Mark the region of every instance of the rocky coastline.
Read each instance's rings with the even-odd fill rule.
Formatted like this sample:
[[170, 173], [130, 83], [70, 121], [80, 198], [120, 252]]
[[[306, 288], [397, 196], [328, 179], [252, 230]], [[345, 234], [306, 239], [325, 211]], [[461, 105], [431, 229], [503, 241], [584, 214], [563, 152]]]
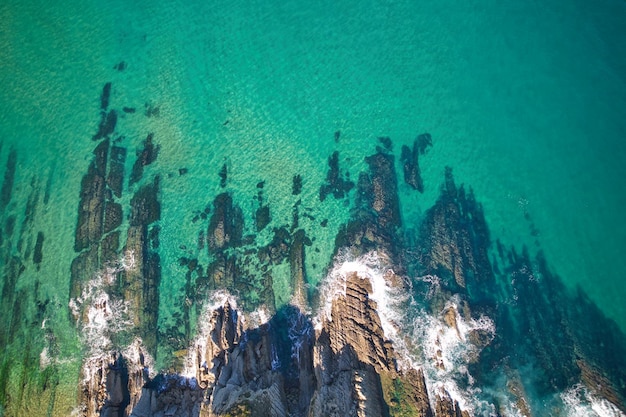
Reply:
[[[328, 219], [317, 221], [299, 197], [308, 185], [305, 172], [289, 178], [292, 216], [289, 225], [272, 222], [273, 208], [265, 199], [265, 181], [257, 182], [252, 216], [245, 216], [229, 186], [229, 164], [215, 168], [220, 192], [208, 197], [204, 208], [192, 213], [191, 222], [198, 226], [197, 251], [207, 263], [181, 249], [178, 259], [185, 292], [173, 325], [161, 326], [159, 320], [161, 274], [160, 235], [163, 224], [161, 205], [163, 173], [158, 169], [160, 136], [148, 132], [137, 150], [127, 145], [119, 132], [118, 111], [111, 108], [113, 86], [106, 82], [101, 95], [100, 123], [93, 138], [93, 156], [81, 181], [74, 238], [74, 257], [69, 273], [68, 315], [83, 343], [74, 414], [87, 417], [236, 416], [410, 416], [445, 417], [536, 415], [564, 406], [560, 394], [575, 387], [626, 414], [626, 337], [581, 291], [573, 295], [551, 271], [541, 252], [535, 255], [492, 240], [483, 210], [472, 190], [456, 184], [451, 168], [446, 169], [437, 202], [425, 211], [418, 231], [406, 231], [399, 196], [402, 185], [422, 194], [425, 186], [420, 174], [420, 164], [432, 142], [430, 134], [421, 134], [396, 157], [391, 139], [380, 137], [376, 152], [366, 157], [356, 184], [342, 168], [338, 150], [329, 155], [327, 180], [319, 186], [319, 204], [344, 201], [351, 217], [338, 230], [324, 280], [315, 287], [306, 266], [315, 242], [313, 227], [327, 227]], [[48, 250], [44, 233], [30, 227], [39, 204], [48, 204], [35, 187], [19, 228], [11, 215], [4, 220], [0, 249], [5, 277], [0, 308], [13, 314], [0, 325], [0, 344], [8, 346], [15, 340], [28, 298], [17, 285], [21, 273], [39, 270]], [[33, 388], [22, 388], [20, 398], [36, 394], [48, 399], [46, 413], [33, 412], [29, 415], [62, 415], [55, 404], [57, 379], [51, 377]], [[18, 155], [9, 152], [0, 201], [3, 210], [11, 204]], [[5, 356], [0, 371], [0, 401], [11, 399], [10, 364]], [[288, 271], [290, 302], [278, 304], [274, 284], [281, 271]], [[420, 315], [430, 320], [412, 335], [410, 317]], [[54, 334], [46, 334], [48, 355], [58, 350]], [[358, 264], [371, 257], [378, 261], [377, 273]], [[48, 305], [41, 303], [35, 320], [43, 321]], [[57, 366], [45, 358], [41, 372]], [[532, 379], [522, 375], [523, 370], [534, 372]], [[167, 365], [156, 370], [157, 359]], [[255, 227], [244, 227], [250, 217]], [[261, 233], [271, 237], [261, 243]]]

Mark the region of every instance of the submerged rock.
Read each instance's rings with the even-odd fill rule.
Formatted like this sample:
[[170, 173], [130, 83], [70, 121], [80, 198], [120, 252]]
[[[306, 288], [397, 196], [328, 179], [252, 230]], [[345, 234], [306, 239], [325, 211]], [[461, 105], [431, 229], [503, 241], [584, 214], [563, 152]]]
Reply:
[[43, 232], [38, 232], [35, 246], [33, 256], [33, 261], [37, 266], [39, 269], [39, 265], [42, 261], [43, 259], [43, 250], [44, 236]]
[[410, 186], [421, 193], [424, 191], [424, 186], [419, 164], [419, 156], [424, 155], [428, 147], [432, 146], [432, 140], [430, 134], [421, 134], [416, 139], [413, 144], [412, 148], [405, 145], [402, 146], [401, 159], [403, 165], [404, 181]]
[[292, 194], [294, 195], [298, 195], [301, 193], [302, 189], [302, 177], [299, 175], [295, 175], [293, 178], [292, 190]]
[[336, 150], [328, 160], [329, 170], [327, 176], [326, 183], [320, 187], [320, 201], [324, 201], [329, 194], [331, 194], [337, 199], [342, 199], [354, 186], [353, 182], [344, 178], [340, 171], [339, 164], [339, 154]]
[[342, 228], [337, 236], [335, 244], [335, 248], [348, 247], [358, 256], [373, 251], [379, 251], [390, 256], [399, 264], [399, 252], [402, 240], [399, 233], [402, 222], [400, 211], [394, 160], [393, 156], [379, 152], [364, 159], [369, 167], [369, 172], [360, 174], [357, 189], [355, 207], [352, 212], [352, 219]]
[[8, 155], [6, 167], [4, 174], [4, 178], [0, 195], [0, 209], [4, 209], [8, 204], [11, 199], [16, 170], [17, 162], [17, 153], [13, 148]]
[[155, 145], [153, 141], [154, 136], [151, 132], [143, 142], [143, 148], [137, 150], [136, 153], [137, 158], [133, 166], [129, 182], [129, 186], [140, 181], [143, 175], [144, 168], [156, 161], [160, 149], [160, 145]]
[[77, 253], [98, 242], [102, 235], [103, 229], [105, 190], [105, 180], [109, 141], [107, 140], [100, 143], [94, 151], [95, 157], [93, 161], [89, 166], [87, 174], [82, 178], [81, 187], [78, 220], [75, 236], [75, 243], [74, 248]]

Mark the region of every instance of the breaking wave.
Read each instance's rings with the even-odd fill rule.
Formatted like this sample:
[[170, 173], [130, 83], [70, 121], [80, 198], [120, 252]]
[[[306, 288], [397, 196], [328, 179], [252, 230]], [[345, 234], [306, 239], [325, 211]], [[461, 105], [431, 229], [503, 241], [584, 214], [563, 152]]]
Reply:
[[[147, 352], [140, 337], [135, 336], [129, 344], [122, 347], [115, 346], [110, 338], [119, 333], [132, 330], [135, 322], [128, 302], [111, 296], [109, 292], [116, 283], [118, 274], [122, 272], [130, 272], [137, 268], [137, 264], [133, 251], [127, 251], [122, 259], [115, 263], [109, 265], [96, 273], [92, 279], [84, 283], [80, 296], [70, 299], [69, 307], [80, 333], [83, 346], [87, 349], [82, 368], [83, 385], [92, 383], [99, 370], [111, 365], [120, 354], [127, 362], [129, 367], [140, 370], [147, 376], [154, 376], [154, 360]], [[47, 352], [42, 352], [41, 360], [50, 361], [46, 356]]]
[[[410, 279], [396, 275], [384, 254], [373, 252], [355, 258], [346, 249], [337, 255], [334, 265], [321, 285], [319, 310], [313, 320], [315, 328], [319, 330], [325, 320], [332, 321], [331, 308], [334, 299], [345, 295], [347, 278], [354, 272], [362, 279], [368, 279], [372, 286], [371, 299], [375, 301], [385, 336], [392, 342], [400, 370], [423, 369], [429, 390], [433, 395], [445, 392], [463, 408], [484, 415], [497, 414], [493, 406], [478, 399], [481, 390], [472, 386], [473, 379], [468, 370], [468, 365], [480, 352], [486, 341], [491, 341], [495, 335], [495, 326], [493, 320], [485, 316], [468, 319], [461, 317], [458, 297], [451, 297], [445, 304], [443, 310], [435, 314], [429, 312], [413, 297]], [[415, 279], [428, 283], [430, 296], [436, 292], [440, 284], [437, 276], [426, 276]], [[463, 381], [468, 388], [461, 388], [458, 381]]]
[[606, 400], [595, 397], [587, 388], [580, 384], [572, 387], [560, 395], [560, 397], [564, 404], [564, 414], [569, 417], [579, 416], [582, 417], [624, 417], [625, 415], [613, 404]]
[[111, 335], [128, 329], [134, 324], [129, 308], [129, 303], [120, 299], [115, 299], [110, 296], [108, 291], [116, 282], [119, 272], [130, 271], [137, 267], [133, 251], [127, 251], [124, 257], [116, 263], [108, 266], [95, 274], [94, 278], [85, 283], [80, 296], [71, 299], [69, 303], [70, 310], [81, 332], [82, 343], [89, 348], [91, 356], [100, 354], [112, 349]]

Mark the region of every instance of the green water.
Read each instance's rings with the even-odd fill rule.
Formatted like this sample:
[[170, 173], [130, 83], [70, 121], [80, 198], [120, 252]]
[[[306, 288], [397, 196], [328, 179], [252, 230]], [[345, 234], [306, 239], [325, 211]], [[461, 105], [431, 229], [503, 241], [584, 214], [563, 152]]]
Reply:
[[[289, 223], [296, 197], [291, 195], [292, 175], [303, 175], [302, 207], [310, 208], [317, 220], [330, 219], [324, 231], [311, 222], [304, 226], [316, 233], [318, 250], [306, 259], [311, 282], [319, 283], [333, 248], [335, 234], [348, 215], [341, 202], [331, 199], [319, 204], [319, 188], [327, 173], [327, 156], [338, 149], [341, 167], [355, 176], [364, 168], [363, 157], [375, 150], [377, 136], [391, 136], [396, 154], [419, 133], [430, 132], [435, 145], [421, 161], [426, 191], [423, 196], [400, 184], [406, 224], [415, 224], [437, 196], [445, 165], [453, 166], [457, 182], [470, 185], [483, 205], [493, 236], [508, 245], [528, 245], [531, 251], [543, 250], [550, 264], [569, 287], [581, 286], [601, 309], [626, 331], [626, 257], [626, 226], [623, 219], [626, 146], [626, 68], [625, 3], [617, 0], [590, 2], [401, 1], [284, 2], [244, 1], [217, 4], [208, 2], [111, 1], [49, 3], [6, 1], [0, 4], [0, 160], [4, 165], [12, 147], [18, 158], [13, 198], [2, 217], [17, 213], [17, 230], [30, 192], [51, 182], [51, 201], [38, 211], [30, 228], [46, 233], [42, 270], [46, 277], [34, 298], [54, 300], [60, 307], [67, 305], [79, 184], [92, 158], [93, 137], [99, 118], [99, 96], [105, 81], [113, 84], [111, 107], [135, 107], [136, 114], [120, 113], [117, 130], [125, 135], [130, 156], [150, 131], [161, 148], [157, 162], [147, 169], [163, 174], [161, 230], [163, 277], [161, 287], [161, 323], [168, 324], [170, 308], [180, 301], [180, 245], [193, 247], [200, 226], [190, 222], [194, 212], [204, 209], [220, 191], [218, 172], [224, 162], [229, 166], [228, 189], [244, 210], [247, 230], [251, 230], [257, 182], [265, 180], [264, 199], [272, 209], [272, 227]], [[65, 335], [64, 354], [70, 356], [79, 348], [67, 317], [61, 312], [49, 321], [57, 334]], [[288, 271], [274, 284], [280, 304], [289, 301]], [[36, 274], [31, 267], [20, 279], [18, 286], [29, 289]], [[144, 117], [145, 104], [160, 108], [158, 117]], [[120, 61], [127, 63], [124, 72], [112, 68]], [[188, 168], [188, 175], [178, 176], [179, 168]], [[272, 238], [268, 230], [259, 240]]]

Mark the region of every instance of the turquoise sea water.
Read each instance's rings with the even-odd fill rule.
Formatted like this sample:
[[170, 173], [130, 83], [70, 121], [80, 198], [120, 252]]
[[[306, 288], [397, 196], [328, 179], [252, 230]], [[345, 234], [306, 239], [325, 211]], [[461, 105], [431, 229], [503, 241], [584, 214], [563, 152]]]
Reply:
[[[364, 168], [363, 157], [373, 152], [379, 135], [392, 137], [396, 155], [420, 133], [430, 132], [434, 146], [420, 162], [426, 188], [423, 196], [400, 184], [406, 224], [416, 224], [437, 197], [445, 166], [453, 167], [456, 181], [472, 187], [483, 205], [493, 237], [508, 245], [527, 245], [532, 253], [543, 249], [552, 268], [571, 289], [580, 286], [603, 311], [626, 331], [626, 256], [625, 190], [626, 130], [626, 3], [615, 0], [591, 2], [402, 1], [236, 2], [69, 1], [59, 4], [8, 0], [0, 4], [0, 160], [5, 167], [12, 148], [18, 156], [12, 201], [2, 214], [3, 221], [16, 212], [18, 229], [32, 189], [50, 188], [50, 199], [29, 227], [46, 235], [42, 268], [47, 277], [33, 297], [54, 299], [60, 307], [66, 305], [80, 182], [92, 158], [93, 137], [99, 118], [99, 97], [105, 82], [112, 82], [111, 107], [136, 107], [136, 113], [120, 113], [117, 130], [123, 132], [128, 150], [137, 149], [150, 131], [161, 148], [156, 163], [146, 169], [163, 173], [161, 236], [162, 245], [161, 324], [168, 324], [170, 305], [180, 302], [180, 247], [194, 247], [198, 226], [190, 221], [194, 211], [202, 211], [220, 191], [218, 171], [225, 162], [229, 168], [228, 188], [242, 208], [250, 231], [258, 182], [265, 180], [264, 199], [272, 208], [272, 226], [288, 224], [296, 197], [291, 195], [292, 175], [303, 175], [302, 206], [330, 223], [324, 231], [312, 223], [304, 227], [315, 230], [317, 251], [306, 258], [311, 282], [320, 282], [333, 249], [334, 236], [348, 214], [339, 201], [318, 202], [319, 187], [326, 177], [328, 155], [339, 150], [341, 168], [355, 175]], [[76, 348], [71, 328], [63, 312], [52, 319], [59, 330], [67, 327], [68, 355]], [[274, 283], [281, 304], [289, 301], [288, 272]], [[28, 270], [17, 286], [29, 289]], [[144, 116], [146, 108], [158, 108], [158, 115]], [[123, 60], [124, 71], [112, 68]], [[268, 232], [258, 239], [272, 239]]]
[[[338, 148], [355, 172], [366, 149], [372, 151], [377, 135], [391, 136], [398, 148], [422, 132], [431, 132], [436, 144], [422, 165], [427, 193], [418, 205], [426, 208], [436, 195], [445, 164], [453, 167], [458, 181], [472, 186], [484, 205], [492, 233], [506, 243], [535, 245], [523, 213], [527, 212], [540, 234], [537, 239], [557, 273], [571, 286], [581, 285], [609, 316], [626, 328], [623, 277], [626, 273], [626, 229], [622, 217], [626, 199], [623, 189], [625, 174], [626, 43], [622, 32], [626, 6], [617, 0], [597, 3], [525, 2], [319, 2], [313, 5], [295, 1], [216, 4], [205, 2], [110, 2], [54, 3], [5, 2], [1, 7], [1, 131], [4, 161], [11, 145], [19, 150], [20, 166], [34, 172], [52, 172], [56, 203], [73, 200], [92, 147], [90, 140], [97, 122], [97, 100], [104, 81], [114, 82], [113, 105], [142, 108], [147, 101], [160, 108], [160, 118], [127, 117], [120, 121], [138, 147], [145, 131], [154, 131], [162, 149], [159, 165], [173, 168], [193, 166], [188, 181], [164, 183], [166, 221], [176, 222], [178, 206], [201, 208], [210, 200], [210, 183], [220, 181], [215, 172], [224, 157], [230, 158], [233, 186], [253, 196], [251, 177], [275, 182], [275, 199], [285, 194], [292, 173], [303, 173], [313, 206], [318, 184], [325, 176], [327, 155], [334, 149], [333, 132], [342, 131]], [[55, 203], [51, 217], [69, 227], [75, 208]], [[111, 68], [121, 60], [128, 64], [122, 73]]]

